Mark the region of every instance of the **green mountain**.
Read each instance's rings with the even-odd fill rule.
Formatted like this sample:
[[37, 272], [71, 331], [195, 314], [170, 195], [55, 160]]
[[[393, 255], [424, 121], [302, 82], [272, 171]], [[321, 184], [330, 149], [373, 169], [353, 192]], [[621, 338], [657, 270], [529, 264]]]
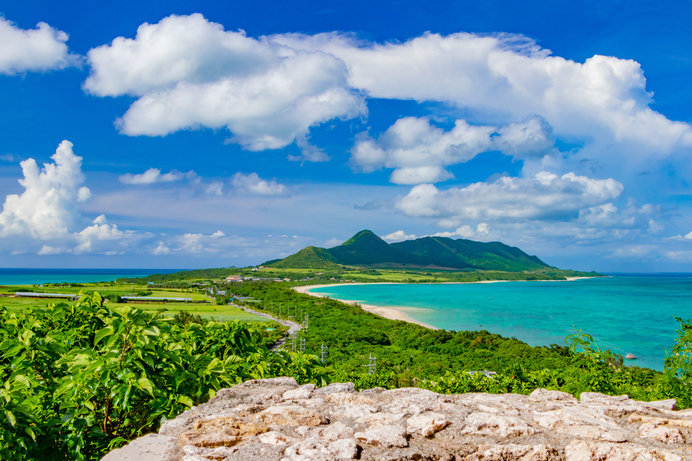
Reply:
[[427, 264], [460, 269], [474, 269], [512, 271], [532, 270], [550, 267], [535, 256], [530, 256], [518, 248], [509, 246], [499, 242], [480, 242], [464, 239], [454, 239], [442, 237], [425, 237], [419, 239], [400, 242], [392, 244], [391, 246], [415, 256], [427, 258]]
[[384, 263], [392, 263], [405, 264], [408, 256], [407, 254], [396, 249], [387, 243], [371, 231], [364, 230], [359, 232], [342, 244], [336, 247], [326, 250], [331, 255], [341, 264], [348, 265], [370, 265]]
[[485, 270], [518, 271], [540, 269], [550, 267], [535, 256], [528, 255], [518, 248], [509, 246], [499, 242], [479, 242], [463, 239], [455, 239], [440, 237], [427, 237], [390, 244], [387, 243], [371, 231], [363, 229], [338, 247], [327, 249], [310, 246], [289, 257], [276, 261], [268, 261], [265, 265], [283, 268], [333, 268], [339, 265], [380, 267], [381, 268], [426, 268], [446, 270]]
[[334, 257], [326, 249], [312, 246], [308, 246], [294, 254], [280, 260], [270, 261], [264, 264], [269, 266], [281, 268], [303, 268], [326, 269], [339, 267]]

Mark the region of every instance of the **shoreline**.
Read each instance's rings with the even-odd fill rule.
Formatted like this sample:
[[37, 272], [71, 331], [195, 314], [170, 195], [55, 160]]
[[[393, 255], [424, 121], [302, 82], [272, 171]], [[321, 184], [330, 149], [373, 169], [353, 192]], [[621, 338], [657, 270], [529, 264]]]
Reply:
[[[414, 319], [405, 313], [403, 309], [422, 309], [418, 308], [405, 306], [380, 306], [368, 304], [363, 304], [357, 301], [340, 299], [321, 294], [309, 292], [311, 289], [331, 286], [354, 285], [370, 285], [370, 283], [342, 283], [340, 284], [329, 284], [309, 285], [293, 287], [296, 292], [320, 298], [327, 298], [336, 300], [349, 305], [360, 306], [362, 310], [384, 318], [416, 324], [425, 328], [433, 330], [438, 330], [439, 328]], [[379, 282], [372, 284], [396, 284], [398, 283]]]
[[[432, 330], [439, 330], [439, 328], [414, 319], [403, 311], [407, 309], [423, 309], [421, 308], [406, 306], [383, 306], [368, 304], [364, 304], [357, 301], [340, 299], [321, 294], [310, 292], [309, 290], [326, 287], [354, 285], [390, 285], [407, 284], [400, 282], [351, 282], [347, 283], [322, 284], [298, 286], [291, 288], [296, 292], [320, 298], [327, 298], [336, 300], [351, 305], [359, 305], [363, 310], [388, 319], [403, 321], [419, 325]], [[442, 282], [439, 284], [481, 284], [522, 281], [523, 282], [561, 282], [595, 278], [598, 277], [580, 276], [568, 277], [564, 280], [489, 280], [470, 282]]]

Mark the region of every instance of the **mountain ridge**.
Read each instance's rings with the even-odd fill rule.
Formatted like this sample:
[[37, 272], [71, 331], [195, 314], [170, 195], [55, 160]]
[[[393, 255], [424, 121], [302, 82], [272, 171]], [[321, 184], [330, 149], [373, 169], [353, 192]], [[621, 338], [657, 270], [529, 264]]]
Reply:
[[454, 239], [446, 237], [426, 237], [389, 244], [373, 232], [367, 229], [358, 232], [340, 245], [328, 249], [311, 246], [305, 248], [283, 259], [268, 261], [263, 265], [282, 268], [303, 268], [324, 269], [342, 266], [360, 266], [386, 268], [423, 268], [445, 270], [485, 270], [518, 271], [544, 269], [551, 267], [536, 256], [529, 255], [520, 249], [500, 242], [480, 242], [464, 239]]

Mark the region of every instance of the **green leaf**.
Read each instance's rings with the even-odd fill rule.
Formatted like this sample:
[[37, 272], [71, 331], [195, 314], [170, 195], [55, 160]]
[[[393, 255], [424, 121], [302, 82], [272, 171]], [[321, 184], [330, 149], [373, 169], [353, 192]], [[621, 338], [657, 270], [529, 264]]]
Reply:
[[191, 398], [190, 398], [186, 396], [179, 396], [178, 398], [178, 402], [188, 407], [192, 407], [194, 404]]
[[153, 389], [153, 385], [151, 381], [147, 378], [146, 377], [142, 377], [137, 380], [137, 384], [138, 388], [144, 390], [148, 393], [153, 397], [154, 396]]
[[156, 326], [152, 326], [148, 328], [144, 330], [143, 329], [143, 334], [149, 336], [159, 336], [160, 334], [160, 330]]
[[11, 411], [7, 410], [4, 411], [4, 412], [8, 420], [13, 427], [16, 425], [16, 419], [14, 415]]
[[4, 354], [3, 354], [5, 358], [8, 358], [13, 357], [23, 350], [24, 349], [24, 345], [23, 344], [19, 344], [7, 350]]
[[207, 365], [206, 370], [209, 373], [217, 372], [222, 370], [221, 366], [221, 362], [217, 357], [213, 358], [211, 362]]
[[103, 328], [97, 331], [95, 335], [94, 342], [94, 346], [95, 346], [104, 338], [114, 333], [114, 328], [110, 325], [108, 326]]
[[21, 386], [25, 388], [29, 388], [31, 387], [31, 383], [28, 377], [24, 375], [16, 375], [14, 378], [15, 383], [17, 383], [21, 385]]

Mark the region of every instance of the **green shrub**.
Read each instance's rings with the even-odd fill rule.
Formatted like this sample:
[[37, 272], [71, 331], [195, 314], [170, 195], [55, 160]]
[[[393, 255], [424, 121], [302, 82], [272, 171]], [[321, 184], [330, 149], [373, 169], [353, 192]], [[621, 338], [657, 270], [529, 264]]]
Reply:
[[175, 314], [173, 318], [173, 322], [180, 326], [183, 326], [189, 323], [194, 323], [202, 325], [205, 323], [203, 319], [200, 315], [195, 314], [191, 314], [190, 312], [180, 310], [177, 314]]
[[210, 398], [219, 389], [250, 379], [289, 375], [303, 382], [324, 383], [317, 357], [302, 354], [272, 353], [267, 350], [261, 333], [262, 327], [237, 322], [200, 324], [192, 322], [182, 324], [127, 306], [105, 307], [99, 293], [92, 293], [71, 306], [63, 305], [41, 310], [29, 308], [19, 313], [0, 312], [0, 459], [97, 459], [110, 449], [144, 433], [156, 430], [162, 421]]
[[675, 317], [680, 324], [680, 327], [677, 332], [676, 342], [672, 350], [667, 356], [665, 360], [665, 382], [663, 386], [665, 392], [672, 396], [683, 396], [681, 403], [686, 407], [692, 407], [692, 321]]

